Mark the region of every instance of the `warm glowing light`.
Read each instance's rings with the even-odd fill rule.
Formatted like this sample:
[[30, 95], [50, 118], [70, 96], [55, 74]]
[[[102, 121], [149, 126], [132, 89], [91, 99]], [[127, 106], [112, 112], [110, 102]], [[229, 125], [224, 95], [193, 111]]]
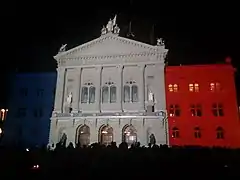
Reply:
[[2, 134], [2, 129], [0, 127], [0, 134]]
[[134, 136], [131, 136], [130, 135], [129, 140], [133, 141], [135, 138]]
[[1, 121], [2, 120], [6, 119], [6, 115], [8, 111], [8, 109], [4, 110], [6, 109], [1, 109], [0, 114]]
[[173, 92], [173, 85], [171, 84], [168, 85], [168, 90], [171, 92]]
[[105, 131], [102, 131], [103, 134], [107, 134], [109, 132]]
[[32, 169], [39, 169], [40, 167], [38, 164], [37, 165], [33, 165]]
[[215, 92], [219, 92], [221, 90], [221, 86], [220, 83], [216, 82], [217, 83], [210, 83], [210, 91]]
[[189, 91], [193, 92], [194, 88], [193, 89], [193, 84], [189, 84]]
[[199, 92], [199, 84], [195, 83], [193, 84], [189, 84], [189, 91], [192, 92]]
[[174, 84], [173, 87], [174, 92], [177, 92], [178, 90], [178, 85], [176, 84]]
[[210, 83], [210, 91], [215, 91], [215, 84], [214, 83]]

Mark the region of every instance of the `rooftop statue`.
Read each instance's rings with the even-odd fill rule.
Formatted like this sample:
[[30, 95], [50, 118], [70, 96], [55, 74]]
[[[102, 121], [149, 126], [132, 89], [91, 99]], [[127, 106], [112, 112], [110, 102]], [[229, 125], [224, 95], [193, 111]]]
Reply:
[[117, 25], [117, 23], [114, 28], [114, 34], [119, 34], [120, 30], [120, 29]]
[[103, 28], [101, 30], [101, 35], [103, 35], [107, 33], [107, 30], [105, 26], [103, 26]]
[[108, 32], [112, 32], [113, 30], [113, 21], [110, 19], [108, 22], [107, 27], [106, 25], [107, 31]]
[[59, 53], [67, 51], [66, 50], [66, 48], [67, 44], [65, 44], [61, 46], [59, 50]]
[[106, 24], [106, 28], [104, 25], [103, 28], [101, 30], [101, 35], [104, 35], [110, 32], [115, 34], [119, 34], [120, 30], [121, 29], [117, 26], [116, 21], [117, 15], [115, 15], [115, 16], [112, 20], [110, 17], [110, 21], [109, 19], [107, 26]]

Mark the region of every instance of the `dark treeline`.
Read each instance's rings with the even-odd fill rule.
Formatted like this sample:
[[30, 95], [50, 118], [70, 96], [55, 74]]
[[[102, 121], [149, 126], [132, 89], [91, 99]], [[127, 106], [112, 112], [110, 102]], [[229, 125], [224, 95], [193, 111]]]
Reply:
[[40, 179], [60, 178], [61, 179], [66, 178], [91, 179], [95, 178], [102, 179], [114, 179], [127, 178], [136, 179], [167, 178], [172, 179], [179, 178], [204, 179], [226, 178], [235, 179], [240, 177], [240, 150], [234, 150], [218, 148], [183, 147], [171, 147], [154, 145], [151, 147], [140, 147], [139, 144], [128, 149], [127, 144], [123, 143], [118, 147], [114, 143], [107, 147], [98, 144], [94, 144], [88, 147], [78, 147], [74, 148], [71, 144], [67, 147], [62, 146], [58, 146], [53, 150], [42, 148], [26, 150], [20, 150], [16, 148], [1, 148], [0, 153], [1, 170], [0, 176], [15, 179], [23, 178]]

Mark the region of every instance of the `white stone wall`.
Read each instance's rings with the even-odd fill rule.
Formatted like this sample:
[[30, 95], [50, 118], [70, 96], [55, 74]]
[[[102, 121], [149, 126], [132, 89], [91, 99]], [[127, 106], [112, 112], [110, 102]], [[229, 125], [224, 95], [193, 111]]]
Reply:
[[72, 119], [74, 118], [66, 119], [60, 119], [56, 121], [52, 125], [51, 139], [48, 143], [55, 143], [59, 141], [63, 132], [67, 134], [67, 145], [71, 142], [75, 145], [77, 139], [76, 135], [78, 127], [83, 125], [87, 125], [90, 129], [90, 143], [100, 142], [99, 136], [102, 125], [108, 125], [113, 128], [113, 139], [118, 145], [122, 142], [123, 132], [124, 127], [131, 124], [137, 131], [137, 140], [143, 145], [148, 145], [149, 141], [149, 136], [152, 132], [155, 136], [157, 144], [167, 144], [167, 139], [165, 131], [166, 125], [164, 122], [159, 119], [148, 119], [138, 118], [128, 119], [126, 118], [122, 119], [118, 118], [106, 119], [103, 118], [99, 119], [93, 117], [86, 119], [80, 118]]
[[[165, 111], [166, 107], [164, 73], [164, 60], [167, 50], [163, 47], [152, 46], [113, 35], [110, 34], [90, 42], [68, 51], [54, 57], [58, 62], [58, 73], [56, 91], [55, 104], [53, 114], [51, 120], [51, 125], [49, 143], [57, 143], [59, 140], [59, 131], [64, 131], [68, 137], [68, 142], [75, 142], [76, 130], [79, 125], [87, 124], [90, 128], [91, 138], [91, 143], [98, 142], [99, 128], [104, 124], [108, 124], [113, 128], [114, 136], [114, 140], [119, 144], [122, 140], [122, 128], [128, 124], [132, 124], [137, 131], [138, 141], [145, 145], [148, 143], [148, 135], [150, 132], [154, 133], [158, 144], [167, 144], [167, 139], [166, 134], [167, 127], [161, 116], [157, 118], [152, 114], [153, 118], [143, 118], [141, 113], [145, 113], [149, 105], [154, 106], [155, 112]], [[123, 102], [123, 89], [124, 85], [130, 82], [131, 80], [138, 88], [138, 102]], [[116, 98], [116, 103], [102, 103], [102, 87], [108, 82], [112, 82], [117, 89]], [[91, 83], [95, 88], [95, 103], [81, 103], [81, 94], [82, 89], [87, 83]], [[117, 113], [137, 113], [137, 117], [128, 119], [124, 118], [117, 119], [115, 118], [97, 118], [93, 115], [97, 113], [112, 113], [113, 116]], [[67, 108], [69, 105], [66, 100], [70, 92], [72, 93], [72, 102], [70, 105], [73, 113], [90, 114], [85, 118], [68, 116], [63, 113], [69, 113]], [[154, 95], [154, 102], [148, 102], [149, 88]]]

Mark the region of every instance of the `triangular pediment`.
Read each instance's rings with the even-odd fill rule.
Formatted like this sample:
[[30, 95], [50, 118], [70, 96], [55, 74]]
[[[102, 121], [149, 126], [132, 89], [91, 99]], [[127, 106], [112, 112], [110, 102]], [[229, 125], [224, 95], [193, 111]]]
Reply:
[[125, 55], [132, 54], [149, 53], [156, 53], [160, 51], [165, 51], [165, 47], [154, 46], [129, 39], [121, 37], [117, 35], [110, 33], [109, 33], [91, 41], [81, 45], [69, 50], [60, 53], [55, 56], [56, 59], [75, 58], [86, 56], [104, 56]]

